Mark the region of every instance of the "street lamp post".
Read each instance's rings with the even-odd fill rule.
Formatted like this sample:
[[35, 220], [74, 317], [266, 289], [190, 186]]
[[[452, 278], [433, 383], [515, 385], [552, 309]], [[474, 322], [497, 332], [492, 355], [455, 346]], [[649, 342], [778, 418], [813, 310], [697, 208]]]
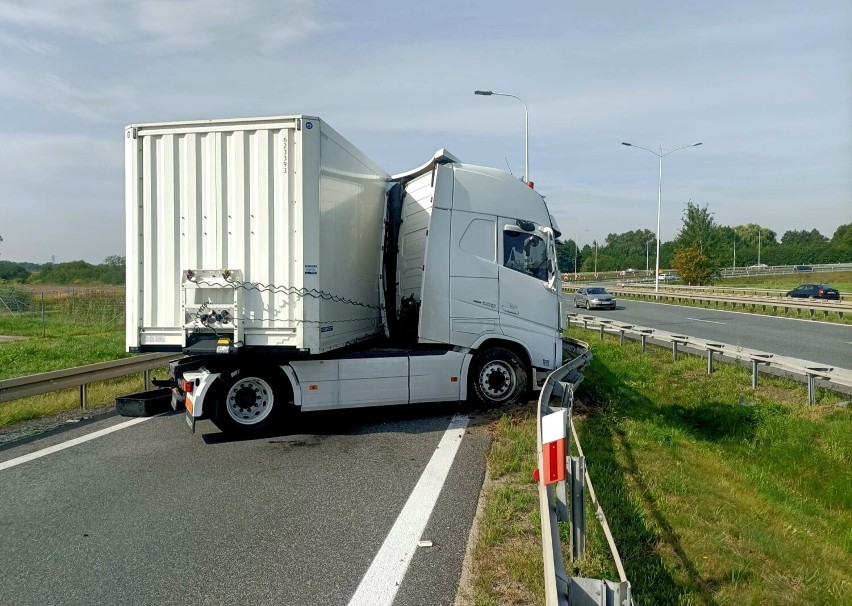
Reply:
[[647, 241], [646, 242], [646, 276], [649, 272], [650, 274], [649, 265], [649, 243], [654, 240], [649, 240]]
[[597, 269], [597, 262], [598, 244], [596, 240], [594, 241], [595, 247], [595, 251], [594, 270], [596, 279], [598, 274]]
[[530, 182], [529, 173], [529, 165], [528, 161], [529, 153], [529, 140], [528, 117], [528, 109], [526, 103], [519, 97], [515, 95], [507, 93], [496, 92], [489, 90], [476, 90], [475, 95], [492, 96], [503, 96], [515, 98], [523, 104], [525, 112], [525, 172], [524, 181], [528, 183]]
[[661, 204], [662, 168], [662, 160], [665, 156], [685, 148], [702, 145], [702, 141], [692, 144], [683, 146], [663, 153], [661, 145], [659, 153], [650, 149], [646, 148], [627, 142], [622, 142], [622, 145], [626, 146], [635, 147], [650, 152], [659, 158], [658, 202], [656, 245], [656, 260], [655, 283], [655, 292], [659, 292], [659, 278], [660, 246], [660, 226]]
[[575, 279], [577, 276], [577, 270], [578, 272], [577, 265], [578, 255], [579, 241], [579, 237], [580, 233], [587, 232], [590, 230], [588, 229], [581, 229], [583, 230], [578, 230], [577, 234], [577, 238], [575, 241], [575, 260], [574, 267]]
[[733, 245], [733, 270], [736, 270], [736, 232], [734, 232]]

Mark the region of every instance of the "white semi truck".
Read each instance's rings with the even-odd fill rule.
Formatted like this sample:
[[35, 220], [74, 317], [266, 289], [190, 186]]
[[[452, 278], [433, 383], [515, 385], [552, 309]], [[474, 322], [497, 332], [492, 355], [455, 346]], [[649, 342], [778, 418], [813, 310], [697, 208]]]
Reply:
[[269, 429], [285, 412], [461, 400], [473, 395], [489, 405], [518, 400], [562, 362], [560, 284], [555, 245], [559, 232], [542, 196], [504, 171], [465, 164], [442, 149], [424, 166], [391, 177], [318, 117], [295, 116], [130, 125], [126, 130], [127, 351], [135, 352], [182, 352], [186, 356], [170, 364], [173, 408], [183, 406], [192, 429], [199, 418], [210, 417], [225, 432], [252, 433]]

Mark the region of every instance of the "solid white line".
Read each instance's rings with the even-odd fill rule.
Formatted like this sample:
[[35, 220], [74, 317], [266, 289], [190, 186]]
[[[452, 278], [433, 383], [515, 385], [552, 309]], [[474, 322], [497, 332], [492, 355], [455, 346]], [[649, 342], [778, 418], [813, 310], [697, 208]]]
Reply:
[[467, 427], [470, 418], [458, 415], [453, 417], [439, 444], [381, 547], [361, 581], [354, 595], [348, 606], [388, 606], [392, 604], [415, 551], [422, 533], [436, 503]]
[[715, 321], [703, 319], [685, 317], [684, 319], [694, 321], [710, 323], [718, 324], [722, 325], [726, 325], [726, 323], [724, 322]]
[[80, 444], [146, 421], [154, 417], [141, 417], [126, 421], [110, 427], [52, 446], [0, 463], [0, 471], [19, 465]]

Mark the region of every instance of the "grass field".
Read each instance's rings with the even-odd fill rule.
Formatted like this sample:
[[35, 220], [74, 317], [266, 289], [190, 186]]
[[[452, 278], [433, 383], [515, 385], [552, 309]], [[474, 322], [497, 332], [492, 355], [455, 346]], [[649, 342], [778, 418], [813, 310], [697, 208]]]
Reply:
[[852, 272], [841, 272], [809, 273], [781, 275], [758, 275], [724, 279], [718, 282], [718, 286], [745, 287], [790, 290], [801, 284], [812, 283], [827, 284], [837, 289], [842, 293], [852, 293]]
[[[0, 310], [0, 335], [22, 337], [23, 339], [0, 343], [0, 380], [118, 359], [128, 356], [125, 352], [123, 291], [118, 289], [81, 289], [57, 288], [45, 292], [43, 314], [41, 291], [34, 294], [19, 288], [6, 288], [0, 295], [4, 303]], [[19, 422], [56, 414], [79, 407], [79, 393], [75, 388], [0, 404], [0, 429]], [[140, 390], [142, 385], [141, 377], [137, 376], [96, 383], [89, 387], [88, 398], [91, 403], [104, 403], [112, 400], [118, 395]]]
[[[576, 422], [592, 479], [608, 518], [639, 605], [850, 604], [852, 554], [852, 413], [837, 395], [821, 390], [817, 407], [806, 407], [806, 387], [791, 381], [765, 377], [757, 390], [751, 390], [748, 370], [723, 364], [708, 378], [704, 360], [686, 356], [673, 363], [667, 349], [649, 348], [645, 355], [636, 343], [619, 347], [614, 336], [592, 344], [595, 358], [578, 393]], [[535, 422], [532, 410], [511, 410], [495, 424], [494, 443], [488, 465], [491, 478], [474, 558], [475, 604], [543, 604], [537, 492], [529, 474], [535, 463]], [[615, 579], [605, 546], [597, 534], [589, 536], [590, 557], [573, 574]], [[575, 327], [569, 335], [581, 339], [589, 334]], [[593, 518], [587, 522], [588, 529], [597, 528]]]

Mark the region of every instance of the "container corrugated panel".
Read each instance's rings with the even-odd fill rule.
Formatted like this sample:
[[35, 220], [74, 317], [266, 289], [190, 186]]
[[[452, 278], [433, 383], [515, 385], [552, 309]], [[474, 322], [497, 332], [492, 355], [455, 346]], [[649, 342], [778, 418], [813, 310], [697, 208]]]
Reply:
[[[184, 346], [187, 332], [200, 329], [185, 303], [209, 302], [211, 307], [237, 299], [233, 324], [244, 345], [294, 348], [319, 353], [375, 334], [379, 328], [378, 274], [381, 248], [382, 212], [387, 175], [320, 119], [302, 116], [272, 118], [133, 125], [126, 130], [128, 306], [127, 345], [130, 349], [158, 350]], [[186, 290], [182, 286], [187, 270], [226, 270], [239, 277], [229, 288], [215, 287]]]

